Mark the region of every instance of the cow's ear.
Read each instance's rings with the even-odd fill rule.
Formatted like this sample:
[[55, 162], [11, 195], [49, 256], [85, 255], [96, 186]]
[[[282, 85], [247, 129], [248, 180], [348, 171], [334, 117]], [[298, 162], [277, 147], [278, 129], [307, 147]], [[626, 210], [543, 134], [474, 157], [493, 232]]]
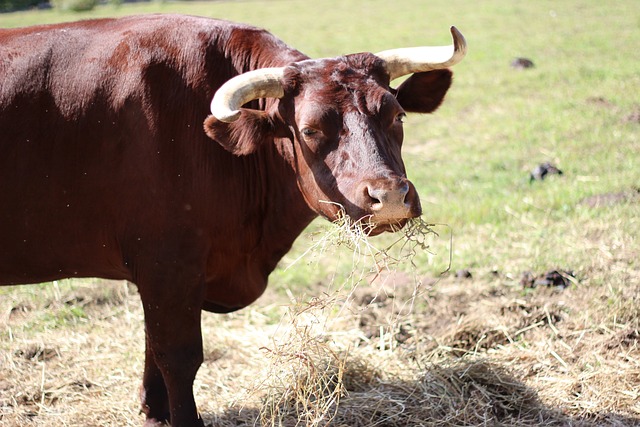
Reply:
[[204, 129], [207, 135], [228, 151], [236, 155], [247, 155], [254, 152], [266, 141], [272, 140], [275, 134], [274, 124], [267, 114], [263, 111], [248, 109], [243, 109], [239, 118], [233, 122], [229, 123], [221, 122], [210, 114], [204, 122]]
[[415, 73], [402, 83], [397, 89], [396, 97], [401, 106], [408, 112], [427, 113], [435, 111], [440, 105], [452, 82], [452, 72], [446, 69]]

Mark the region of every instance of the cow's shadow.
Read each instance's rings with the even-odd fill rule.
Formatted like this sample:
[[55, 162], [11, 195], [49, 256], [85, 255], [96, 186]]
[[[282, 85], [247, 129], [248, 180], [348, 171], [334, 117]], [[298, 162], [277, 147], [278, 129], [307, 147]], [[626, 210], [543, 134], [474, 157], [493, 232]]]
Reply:
[[[547, 406], [539, 399], [537, 391], [527, 386], [494, 362], [477, 360], [444, 367], [435, 365], [427, 369], [424, 375], [414, 381], [377, 380], [350, 390], [343, 396], [332, 420], [322, 422], [318, 425], [337, 427], [406, 426], [578, 426], [640, 426], [640, 418], [612, 412], [608, 413], [597, 412], [576, 416], [569, 415], [561, 408]], [[281, 408], [279, 419], [273, 424], [272, 420], [265, 424], [260, 422], [260, 408], [231, 408], [220, 414], [202, 414], [207, 424], [215, 427], [276, 425], [284, 427], [308, 425], [301, 419], [289, 408]]]

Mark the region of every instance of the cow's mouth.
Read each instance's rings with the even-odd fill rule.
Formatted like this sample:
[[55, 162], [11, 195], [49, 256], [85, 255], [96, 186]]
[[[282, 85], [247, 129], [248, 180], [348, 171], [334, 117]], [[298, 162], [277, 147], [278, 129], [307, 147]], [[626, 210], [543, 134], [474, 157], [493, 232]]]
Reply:
[[344, 211], [340, 211], [337, 216], [331, 221], [339, 227], [344, 227], [349, 229], [357, 235], [363, 235], [367, 237], [377, 236], [386, 232], [393, 233], [400, 231], [407, 223], [410, 219], [406, 218], [390, 221], [380, 222], [376, 222], [374, 217], [372, 215], [368, 215], [355, 220], [350, 216], [344, 213]]
[[319, 212], [321, 216], [340, 227], [348, 228], [360, 235], [364, 235], [368, 237], [380, 235], [386, 232], [393, 233], [400, 231], [411, 219], [420, 216], [421, 211], [415, 212], [409, 212], [407, 216], [396, 218], [378, 218], [375, 213], [366, 213], [359, 210], [356, 212], [348, 212], [341, 204], [333, 202], [324, 202], [325, 206], [325, 210]]
[[379, 223], [371, 222], [368, 230], [370, 231], [366, 234], [369, 236], [376, 236], [382, 234], [386, 232], [393, 233], [400, 231], [406, 224], [410, 219], [402, 219], [396, 221], [385, 223]]

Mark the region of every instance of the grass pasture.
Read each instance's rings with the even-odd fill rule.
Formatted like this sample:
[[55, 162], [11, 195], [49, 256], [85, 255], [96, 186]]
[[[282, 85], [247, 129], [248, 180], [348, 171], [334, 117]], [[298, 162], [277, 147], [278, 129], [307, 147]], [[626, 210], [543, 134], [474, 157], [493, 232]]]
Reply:
[[[442, 107], [432, 116], [411, 115], [406, 119], [404, 155], [409, 175], [421, 194], [425, 220], [436, 225], [423, 246], [396, 236], [379, 236], [353, 249], [336, 238], [324, 239], [333, 230], [321, 221], [314, 222], [272, 276], [268, 292], [254, 305], [232, 315], [203, 315], [205, 358], [194, 387], [198, 405], [206, 422], [216, 426], [630, 426], [640, 425], [640, 61], [640, 12], [636, 0], [605, 2], [582, 0], [521, 2], [504, 0], [466, 1], [299, 0], [136, 3], [101, 7], [88, 14], [35, 11], [0, 15], [0, 27], [152, 12], [179, 12], [248, 22], [266, 28], [314, 58], [420, 44], [448, 44], [448, 26], [454, 24], [468, 37], [469, 56], [454, 69], [455, 82]], [[141, 426], [137, 393], [143, 368], [144, 340], [142, 312], [134, 285], [80, 278], [39, 285], [0, 288], [0, 426]], [[530, 182], [530, 171], [543, 162], [554, 162], [564, 173]], [[536, 67], [520, 70], [509, 66], [514, 57], [530, 58]], [[558, 270], [557, 281], [548, 285], [541, 276]]]

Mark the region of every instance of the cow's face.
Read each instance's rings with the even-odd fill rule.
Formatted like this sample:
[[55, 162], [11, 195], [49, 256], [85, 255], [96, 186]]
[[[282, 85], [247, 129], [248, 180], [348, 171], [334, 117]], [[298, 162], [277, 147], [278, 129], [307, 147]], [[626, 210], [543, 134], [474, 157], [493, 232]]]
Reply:
[[319, 214], [333, 221], [345, 214], [355, 221], [373, 224], [372, 234], [400, 229], [408, 219], [421, 215], [420, 201], [415, 187], [407, 178], [401, 155], [403, 136], [403, 122], [406, 112], [431, 112], [438, 107], [451, 83], [451, 71], [441, 70], [414, 74], [397, 89], [391, 89], [383, 61], [371, 54], [357, 54], [339, 58], [301, 61], [285, 68], [283, 79], [283, 95], [265, 112], [244, 109], [239, 119], [226, 125], [210, 117], [204, 125], [208, 134], [234, 154], [251, 154], [262, 144], [280, 137], [281, 146], [296, 173], [299, 188], [309, 207]]
[[311, 209], [332, 221], [347, 213], [351, 220], [375, 224], [374, 234], [384, 231], [398, 229], [409, 219], [421, 215], [420, 201], [414, 186], [407, 178], [401, 155], [405, 110], [396, 97], [396, 93], [389, 86], [389, 78], [381, 60], [370, 54], [359, 54], [335, 59], [313, 60], [297, 63], [285, 70], [285, 96], [279, 101], [278, 112], [292, 138], [300, 189]]

